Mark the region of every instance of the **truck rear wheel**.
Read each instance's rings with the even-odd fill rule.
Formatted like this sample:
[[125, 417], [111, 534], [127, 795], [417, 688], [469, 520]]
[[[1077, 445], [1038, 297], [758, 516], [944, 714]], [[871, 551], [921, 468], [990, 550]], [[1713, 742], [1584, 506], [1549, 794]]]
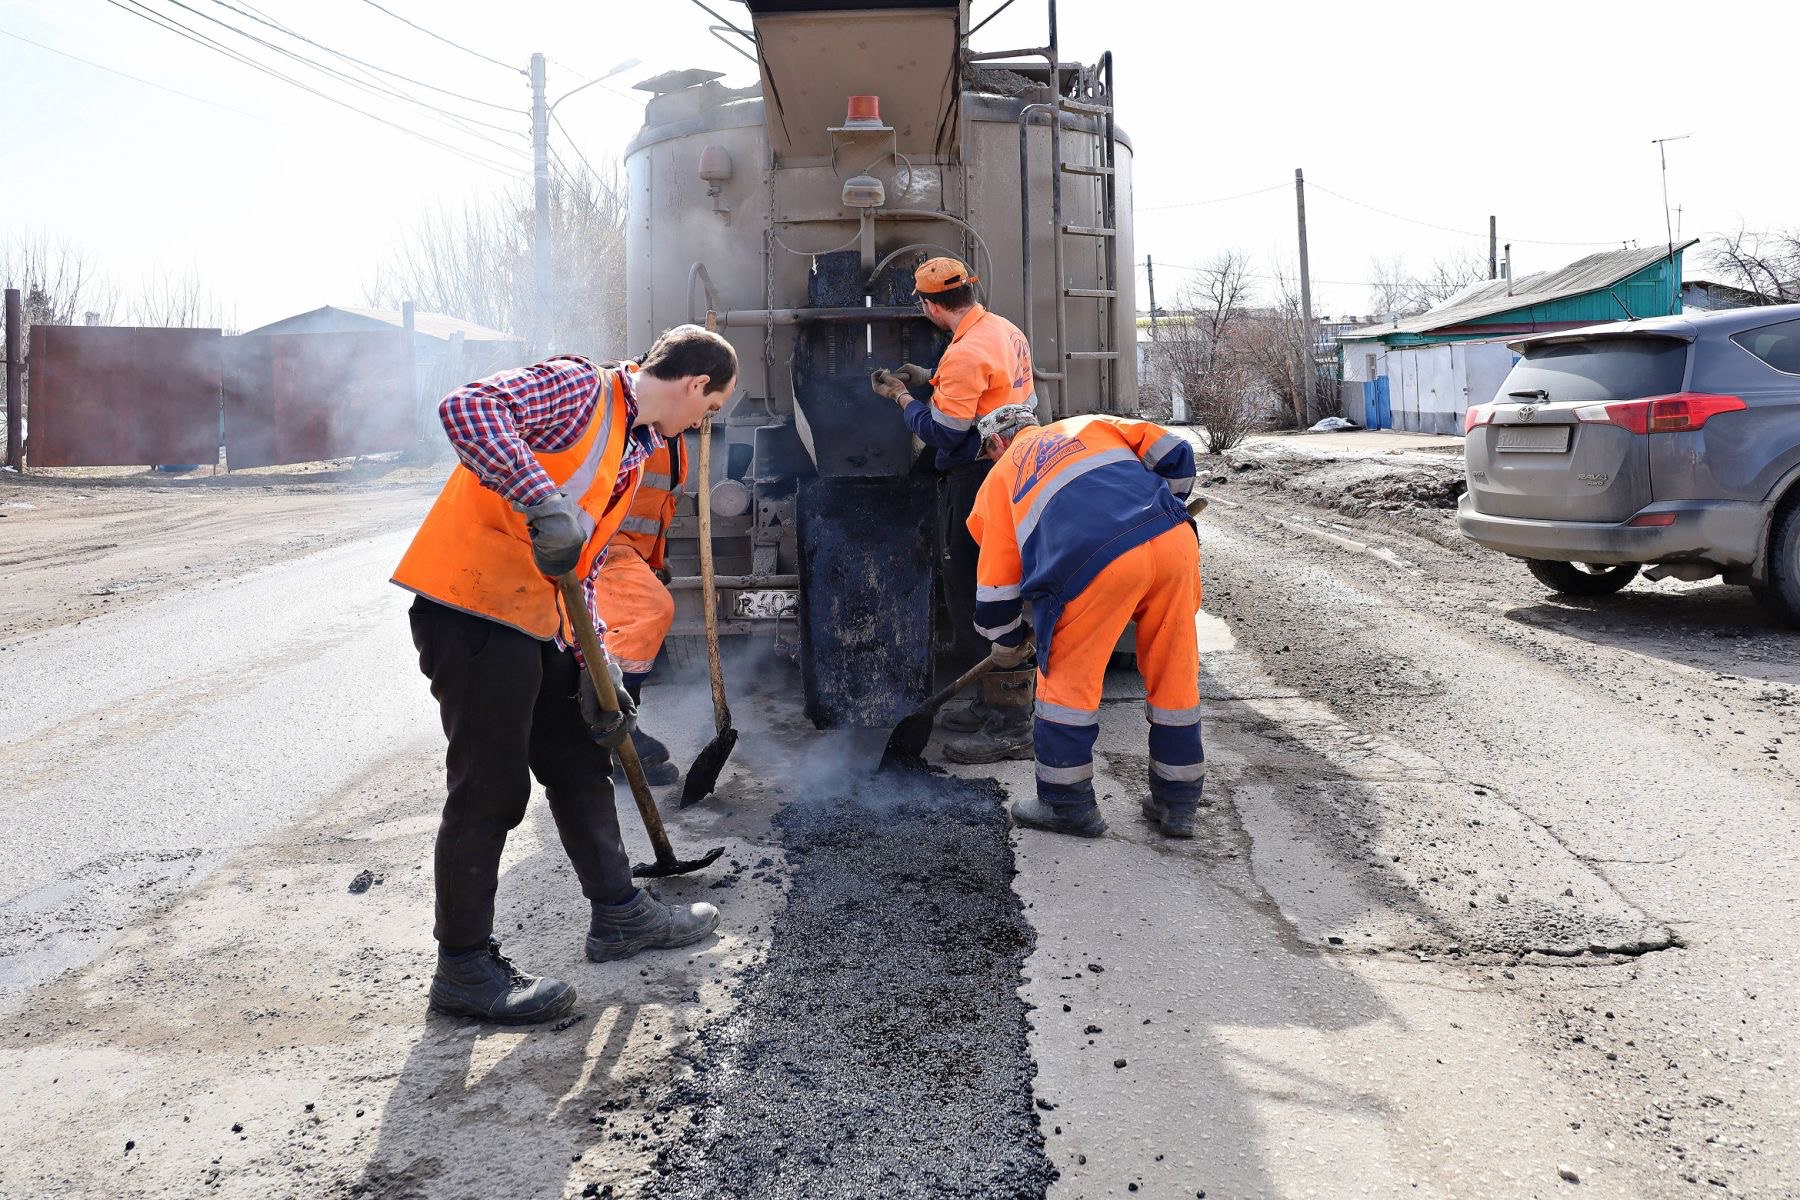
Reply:
[[1573, 596], [1596, 597], [1614, 594], [1629, 584], [1639, 572], [1640, 564], [1593, 565], [1547, 560], [1526, 560], [1527, 567], [1537, 580], [1556, 592]]
[[1757, 596], [1777, 617], [1794, 626], [1800, 627], [1800, 495], [1788, 500], [1776, 517], [1771, 531], [1767, 583], [1754, 589]]

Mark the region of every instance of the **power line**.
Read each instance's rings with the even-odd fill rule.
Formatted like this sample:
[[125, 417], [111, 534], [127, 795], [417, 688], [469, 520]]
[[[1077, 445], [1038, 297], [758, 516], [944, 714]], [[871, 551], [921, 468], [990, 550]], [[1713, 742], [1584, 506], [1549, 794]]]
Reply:
[[1216, 204], [1288, 189], [1292, 184], [1284, 182], [1267, 187], [1209, 199], [1182, 202], [1138, 208], [1136, 212], [1151, 212]]
[[419, 80], [366, 61], [321, 43], [280, 22], [271, 19], [252, 6], [238, 7], [225, 0], [211, 0], [217, 5], [344, 60], [413, 85], [470, 103], [510, 113], [522, 111], [515, 107], [471, 96]]
[[108, 4], [207, 49], [211, 49], [245, 65], [325, 100], [470, 161], [510, 176], [517, 174], [517, 168], [500, 163], [365, 110], [311, 86], [255, 60], [146, 7], [138, 0], [105, 0]]
[[443, 43], [494, 65], [522, 74], [528, 73], [513, 65], [506, 63], [463, 45], [433, 31], [385, 7], [373, 0], [363, 0], [370, 6], [402, 23]]
[[556, 115], [552, 112], [550, 116], [552, 122], [561, 133], [589, 175], [597, 180], [601, 177], [588, 161], [574, 138]]
[[[486, 121], [449, 112], [380, 81], [363, 82], [334, 67], [321, 63], [193, 7], [181, 0], [164, 0], [168, 4], [221, 27], [254, 43], [367, 93], [411, 103], [439, 117], [458, 123], [461, 132], [509, 151], [521, 149], [469, 129], [467, 125], [479, 125], [499, 132], [512, 133], [513, 129]], [[229, 8], [222, 0], [213, 1]]]
[[101, 64], [20, 35], [0, 27], [0, 35], [8, 36], [52, 53], [115, 75], [171, 94], [226, 111], [260, 120], [273, 121], [273, 119], [187, 93]]
[[[1314, 181], [1312, 185], [1316, 190], [1324, 192], [1348, 203], [1397, 220], [1448, 233], [1487, 240], [1489, 234], [1450, 227], [1396, 213], [1344, 195]], [[1528, 244], [1575, 247], [1610, 246], [1622, 240], [1612, 239], [1605, 241], [1563, 241], [1510, 237], [1509, 241]]]

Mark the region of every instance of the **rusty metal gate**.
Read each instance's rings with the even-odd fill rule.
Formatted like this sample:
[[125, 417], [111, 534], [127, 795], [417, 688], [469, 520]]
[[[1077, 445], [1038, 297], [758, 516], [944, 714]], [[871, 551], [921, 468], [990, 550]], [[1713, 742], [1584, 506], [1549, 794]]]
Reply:
[[272, 334], [235, 337], [226, 341], [223, 387], [224, 431], [228, 465], [233, 469], [322, 460], [405, 449], [417, 438], [417, 407], [413, 403], [413, 361], [410, 336], [402, 331]]
[[404, 331], [298, 333], [225, 337], [217, 330], [36, 325], [31, 331], [26, 460], [29, 466], [64, 467], [218, 463], [222, 444], [229, 468], [244, 468], [323, 460], [409, 449], [418, 437], [412, 341]]
[[221, 330], [36, 325], [30, 335], [31, 384], [25, 460], [32, 466], [56, 467], [217, 463], [220, 444], [219, 397], [222, 369]]

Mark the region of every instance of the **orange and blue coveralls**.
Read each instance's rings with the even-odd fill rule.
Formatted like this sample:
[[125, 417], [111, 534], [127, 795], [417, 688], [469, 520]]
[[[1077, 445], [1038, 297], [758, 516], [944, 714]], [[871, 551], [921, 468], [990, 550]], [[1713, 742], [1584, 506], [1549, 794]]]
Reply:
[[1015, 403], [1036, 407], [1031, 352], [1023, 333], [1010, 322], [976, 303], [964, 314], [932, 377], [933, 396], [930, 404], [910, 400], [902, 409], [909, 428], [922, 442], [936, 450], [936, 468], [941, 471], [980, 459], [981, 440], [974, 427], [977, 419], [1002, 406]]
[[680, 491], [687, 478], [687, 456], [681, 438], [671, 438], [645, 461], [631, 508], [609, 543], [596, 588], [600, 616], [605, 626], [604, 645], [619, 663], [628, 686], [638, 686], [651, 670], [675, 617], [674, 599], [656, 573], [665, 566], [668, 531], [674, 520]]
[[1105, 668], [1120, 634], [1135, 619], [1137, 658], [1146, 683], [1151, 792], [1167, 803], [1195, 803], [1201, 795], [1205, 772], [1200, 720], [1195, 619], [1201, 596], [1197, 539], [1183, 501], [1194, 485], [1197, 465], [1188, 441], [1153, 423], [1095, 414], [1022, 430], [985, 479], [968, 525], [980, 547], [976, 617], [977, 632], [999, 645], [1017, 645], [1027, 634], [1022, 603], [1031, 601], [1039, 664], [1034, 719], [1034, 753], [1039, 796], [1051, 805], [1090, 798]]

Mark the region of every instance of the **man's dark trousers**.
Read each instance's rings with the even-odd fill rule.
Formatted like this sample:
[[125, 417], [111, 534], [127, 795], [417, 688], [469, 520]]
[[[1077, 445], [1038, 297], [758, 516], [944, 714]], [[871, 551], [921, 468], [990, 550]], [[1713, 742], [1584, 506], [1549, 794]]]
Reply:
[[463, 948], [485, 943], [491, 933], [499, 865], [506, 836], [525, 816], [533, 774], [543, 785], [562, 842], [589, 901], [608, 904], [624, 902], [635, 892], [614, 806], [610, 754], [592, 741], [575, 697], [580, 671], [573, 653], [492, 620], [467, 614], [419, 597], [410, 610], [413, 637], [448, 739], [448, 794], [437, 838], [435, 857], [436, 906], [435, 937], [443, 947]]
[[945, 605], [953, 625], [954, 655], [960, 672], [985, 657], [989, 649], [988, 642], [976, 632], [974, 625], [979, 547], [968, 530], [967, 521], [974, 508], [977, 493], [993, 464], [985, 458], [950, 468], [946, 473], [945, 492], [946, 526], [944, 533], [948, 556], [944, 574]]

